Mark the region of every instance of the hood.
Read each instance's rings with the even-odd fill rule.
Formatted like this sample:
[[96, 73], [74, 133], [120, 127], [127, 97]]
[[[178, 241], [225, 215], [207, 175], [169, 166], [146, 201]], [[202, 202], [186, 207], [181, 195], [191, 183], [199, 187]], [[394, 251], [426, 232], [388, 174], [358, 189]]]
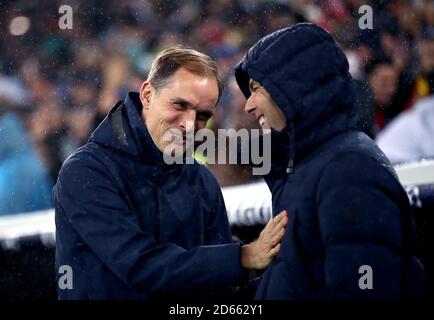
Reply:
[[89, 140], [132, 157], [138, 158], [143, 162], [150, 164], [163, 164], [163, 156], [154, 143], [141, 117], [142, 105], [137, 92], [129, 92], [124, 100], [119, 102], [110, 110], [108, 114], [92, 134]]
[[[285, 115], [287, 123], [284, 133], [289, 137], [291, 152], [289, 161], [299, 161], [315, 148], [335, 134], [354, 129], [357, 123], [354, 103], [354, 96], [348, 62], [342, 50], [329, 33], [318, 26], [308, 23], [300, 23], [288, 28], [281, 29], [259, 40], [235, 67], [235, 77], [240, 88], [247, 99], [250, 95], [248, 82], [251, 78], [263, 85], [276, 103], [282, 110]], [[278, 141], [284, 141], [279, 136]]]

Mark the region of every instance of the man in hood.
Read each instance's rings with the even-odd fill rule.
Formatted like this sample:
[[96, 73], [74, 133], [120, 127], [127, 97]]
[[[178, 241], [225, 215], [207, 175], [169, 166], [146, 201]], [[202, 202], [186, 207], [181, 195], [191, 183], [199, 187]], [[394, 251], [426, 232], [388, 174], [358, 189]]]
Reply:
[[272, 193], [273, 214], [287, 208], [289, 221], [281, 245], [281, 250], [265, 273], [256, 294], [256, 299], [394, 299], [420, 296], [424, 289], [424, 271], [414, 253], [414, 227], [408, 199], [387, 159], [372, 140], [357, 128], [358, 120], [347, 60], [342, 50], [328, 32], [313, 24], [303, 23], [274, 32], [258, 41], [235, 68], [235, 74], [239, 87], [247, 99], [245, 111], [255, 116], [262, 128], [271, 130], [271, 171], [264, 177]]
[[[117, 103], [94, 132], [87, 143], [65, 161], [53, 192], [55, 205], [56, 233], [56, 266], [59, 271], [59, 299], [166, 299], [170, 298], [209, 299], [214, 294], [223, 292], [229, 287], [242, 285], [247, 281], [248, 270], [265, 268], [277, 253], [287, 219], [284, 213], [269, 222], [257, 241], [247, 245], [232, 243], [230, 229], [220, 188], [208, 169], [196, 162], [168, 164], [165, 159], [172, 154], [172, 146], [189, 158], [188, 123], [193, 122], [195, 129], [202, 129], [213, 114], [222, 89], [214, 59], [191, 49], [176, 47], [163, 51], [153, 62], [147, 81], [143, 82], [139, 93], [130, 92], [124, 100]], [[73, 274], [63, 275], [63, 270], [68, 270]]]

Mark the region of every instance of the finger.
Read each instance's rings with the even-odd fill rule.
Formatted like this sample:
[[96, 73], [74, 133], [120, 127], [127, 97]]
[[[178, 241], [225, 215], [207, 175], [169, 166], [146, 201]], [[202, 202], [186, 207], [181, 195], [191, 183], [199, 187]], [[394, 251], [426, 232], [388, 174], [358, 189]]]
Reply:
[[272, 236], [282, 228], [282, 224], [284, 226], [286, 225], [288, 220], [287, 215], [287, 211], [283, 209], [278, 215], [273, 218], [273, 217], [270, 218], [267, 224], [264, 228], [261, 233]]
[[282, 218], [284, 217], [288, 215], [286, 214], [288, 214], [286, 209], [284, 210], [283, 210], [275, 217], [277, 218], [278, 216], [280, 220]]
[[271, 235], [275, 233], [276, 231], [277, 226], [279, 225], [279, 220], [280, 222], [281, 217], [275, 216], [277, 217], [274, 217], [269, 225], [267, 225], [267, 233], [268, 231]]
[[281, 212], [273, 218], [273, 224], [275, 224], [279, 222], [284, 216], [284, 212], [283, 211]]
[[283, 228], [287, 225], [288, 221], [287, 215], [283, 215], [278, 222], [274, 224], [271, 230], [273, 233], [279, 232], [279, 230]]
[[288, 223], [288, 220], [284, 220], [277, 226], [277, 230], [281, 230], [285, 229]]
[[279, 230], [281, 231], [273, 237], [272, 246], [273, 247], [279, 243], [280, 243], [284, 235], [285, 231], [285, 229], [281, 229], [283, 230]]
[[285, 228], [288, 223], [288, 218], [285, 216], [279, 223], [276, 227], [278, 229], [280, 229]]
[[273, 228], [269, 228], [267, 231], [262, 234], [262, 238], [264, 242], [264, 243], [268, 243], [269, 246], [273, 246], [280, 240], [283, 235], [285, 231], [285, 225], [280, 225], [279, 227], [275, 226]]
[[279, 223], [283, 220], [287, 219], [287, 212], [288, 211], [284, 210], [282, 211], [275, 217], [273, 222], [275, 223], [273, 224], [277, 224]]
[[284, 229], [278, 233], [270, 234], [262, 239], [263, 247], [265, 252], [268, 252], [280, 242], [284, 234]]
[[272, 258], [276, 256], [279, 253], [281, 246], [280, 242], [279, 244], [278, 244], [269, 251], [269, 257]]

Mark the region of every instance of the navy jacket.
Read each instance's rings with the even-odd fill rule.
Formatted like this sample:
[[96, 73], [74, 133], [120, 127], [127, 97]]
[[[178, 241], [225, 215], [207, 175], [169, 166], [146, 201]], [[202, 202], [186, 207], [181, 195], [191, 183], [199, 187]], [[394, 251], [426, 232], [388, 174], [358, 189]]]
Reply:
[[137, 93], [129, 93], [124, 102], [117, 104], [94, 132], [87, 143], [66, 160], [61, 169], [58, 180], [53, 190], [55, 205], [56, 233], [56, 267], [58, 271], [61, 265], [70, 265], [73, 271], [73, 289], [59, 289], [59, 299], [140, 299], [182, 297], [206, 298], [210, 292], [219, 292], [230, 286], [240, 284], [246, 280], [246, 274], [240, 264], [240, 244], [231, 243], [231, 233], [221, 192], [217, 182], [207, 168], [197, 163], [167, 166], [163, 161], [162, 153], [156, 148], [140, 116], [142, 106]]
[[[272, 169], [265, 179], [272, 193], [273, 215], [287, 208], [289, 215], [289, 221], [278, 256], [265, 273], [256, 294], [257, 299], [392, 299], [408, 296], [418, 297], [423, 290], [424, 270], [414, 255], [414, 226], [407, 197], [387, 159], [372, 140], [357, 129], [358, 120], [347, 60], [343, 52], [330, 35], [318, 26], [305, 23], [277, 31], [265, 37], [252, 47], [235, 69], [237, 81], [245, 96], [249, 98], [248, 80], [252, 78], [263, 85], [286, 116], [287, 126], [282, 132], [272, 131]], [[367, 279], [373, 279], [371, 290]]]

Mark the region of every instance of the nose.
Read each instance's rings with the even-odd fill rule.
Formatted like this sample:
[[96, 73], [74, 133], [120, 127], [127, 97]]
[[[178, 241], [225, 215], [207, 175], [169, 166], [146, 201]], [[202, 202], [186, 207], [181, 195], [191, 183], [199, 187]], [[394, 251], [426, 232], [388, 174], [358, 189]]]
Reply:
[[194, 125], [196, 118], [196, 110], [191, 109], [187, 110], [183, 113], [183, 115], [182, 120], [180, 125], [183, 130], [185, 131], [190, 129], [195, 126]]
[[253, 100], [253, 95], [250, 95], [250, 96], [247, 100], [245, 104], [244, 112], [245, 111], [247, 113], [252, 113], [254, 112], [256, 108]]

